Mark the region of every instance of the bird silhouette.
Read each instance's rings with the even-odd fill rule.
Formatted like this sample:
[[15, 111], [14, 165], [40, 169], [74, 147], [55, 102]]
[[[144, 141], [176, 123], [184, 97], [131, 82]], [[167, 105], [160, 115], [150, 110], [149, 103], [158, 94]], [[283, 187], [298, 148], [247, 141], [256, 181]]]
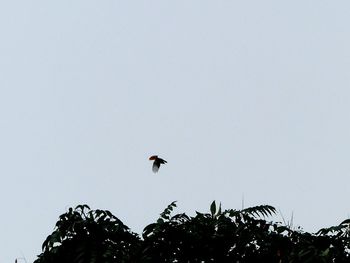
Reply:
[[156, 155], [154, 155], [150, 157], [149, 160], [153, 160], [154, 161], [153, 164], [152, 169], [154, 173], [157, 173], [159, 169], [161, 164], [164, 164], [168, 162], [166, 161], [165, 160], [160, 158]]

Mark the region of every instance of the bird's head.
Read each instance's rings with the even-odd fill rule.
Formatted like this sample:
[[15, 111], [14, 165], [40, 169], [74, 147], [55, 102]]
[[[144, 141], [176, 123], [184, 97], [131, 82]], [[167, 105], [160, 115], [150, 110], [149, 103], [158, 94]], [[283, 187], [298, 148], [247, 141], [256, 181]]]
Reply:
[[152, 155], [154, 156], [149, 157], [149, 160], [155, 160], [159, 157], [156, 155]]

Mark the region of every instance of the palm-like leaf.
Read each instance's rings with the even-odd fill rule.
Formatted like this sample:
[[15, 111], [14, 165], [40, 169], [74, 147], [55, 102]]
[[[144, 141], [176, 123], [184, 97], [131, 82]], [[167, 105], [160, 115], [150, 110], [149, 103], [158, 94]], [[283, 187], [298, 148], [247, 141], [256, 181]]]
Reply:
[[276, 209], [272, 206], [268, 205], [259, 205], [261, 206], [257, 206], [246, 208], [240, 211], [243, 212], [241, 213], [248, 214], [254, 216], [261, 216], [261, 215], [265, 217], [266, 216], [270, 216], [276, 213]]

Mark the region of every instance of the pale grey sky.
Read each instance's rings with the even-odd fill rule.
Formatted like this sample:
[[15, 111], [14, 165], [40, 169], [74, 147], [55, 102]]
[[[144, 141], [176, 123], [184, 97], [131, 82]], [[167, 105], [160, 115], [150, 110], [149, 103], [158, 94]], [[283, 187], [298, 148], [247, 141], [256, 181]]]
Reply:
[[[23, 254], [29, 263], [35, 259], [46, 236], [51, 233], [59, 215], [72, 205], [87, 204], [94, 209], [108, 209], [133, 230], [140, 233], [143, 227], [155, 220], [160, 212], [172, 201], [178, 200], [178, 212], [207, 211], [212, 200], [221, 201], [224, 208], [240, 208], [243, 194], [246, 206], [269, 204], [279, 208], [287, 220], [294, 211], [294, 223], [309, 231], [336, 224], [349, 216], [350, 88], [350, 1], [187, 1], [93, 1], [89, 0], [33, 1], [0, 1], [0, 150], [1, 164], [0, 203], [2, 210], [0, 221], [0, 262], [12, 262]], [[148, 156], [158, 154], [169, 162], [154, 176]]]

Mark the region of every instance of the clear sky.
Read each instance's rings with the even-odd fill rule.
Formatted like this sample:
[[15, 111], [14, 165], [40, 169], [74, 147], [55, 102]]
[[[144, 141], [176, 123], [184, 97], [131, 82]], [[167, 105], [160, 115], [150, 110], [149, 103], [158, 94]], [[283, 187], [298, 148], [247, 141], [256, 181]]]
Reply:
[[[93, 209], [108, 209], [136, 232], [140, 233], [143, 227], [155, 220], [170, 202], [178, 200], [178, 212], [208, 211], [211, 200], [221, 201], [224, 208], [241, 208], [243, 196], [245, 207], [270, 203], [281, 211], [287, 220], [294, 212], [294, 225], [301, 225], [307, 232], [338, 224], [349, 216], [350, 162], [350, 28], [350, 1], [219, 1], [196, 0], [160, 1], [93, 1], [89, 0], [31, 1], [18, 0], [0, 2], [0, 176], [0, 248], [0, 262], [14, 262], [14, 258], [24, 256], [31, 263], [41, 251], [42, 243], [51, 232], [59, 216], [71, 206], [88, 203]], [[168, 161], [156, 175], [152, 173], [149, 155], [157, 154]]]

